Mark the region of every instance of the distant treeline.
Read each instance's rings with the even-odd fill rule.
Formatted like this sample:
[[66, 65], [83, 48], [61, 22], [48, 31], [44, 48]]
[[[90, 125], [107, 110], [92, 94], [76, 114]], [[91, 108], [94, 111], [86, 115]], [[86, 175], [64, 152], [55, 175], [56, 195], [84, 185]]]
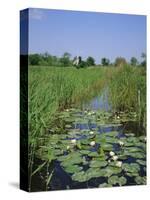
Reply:
[[52, 66], [65, 67], [74, 66], [74, 62], [78, 57], [80, 62], [75, 66], [78, 68], [82, 68], [90, 66], [121, 66], [127, 64], [129, 64], [135, 66], [141, 66], [146, 67], [146, 54], [144, 53], [141, 54], [142, 60], [142, 62], [139, 62], [136, 57], [131, 57], [130, 61], [128, 63], [124, 57], [117, 57], [113, 63], [107, 58], [105, 57], [101, 58], [100, 63], [98, 64], [95, 63], [95, 59], [94, 58], [90, 56], [85, 60], [83, 60], [81, 56], [75, 57], [72, 59], [70, 54], [66, 52], [67, 53], [64, 53], [62, 57], [53, 56], [46, 52], [47, 53], [41, 54], [30, 54], [29, 57], [29, 65], [48, 66]]

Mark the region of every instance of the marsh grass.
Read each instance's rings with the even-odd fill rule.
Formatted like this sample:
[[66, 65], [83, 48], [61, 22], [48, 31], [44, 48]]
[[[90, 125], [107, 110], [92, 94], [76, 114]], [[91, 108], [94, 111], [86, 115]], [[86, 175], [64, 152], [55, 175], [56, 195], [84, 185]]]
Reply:
[[110, 88], [109, 93], [110, 100], [113, 105], [114, 110], [121, 111], [128, 111], [126, 112], [135, 111], [137, 114], [137, 120], [142, 123], [145, 127], [146, 125], [146, 81], [145, 70], [144, 68], [129, 66], [130, 65], [125, 65], [125, 66], [117, 68], [113, 74], [109, 87]]

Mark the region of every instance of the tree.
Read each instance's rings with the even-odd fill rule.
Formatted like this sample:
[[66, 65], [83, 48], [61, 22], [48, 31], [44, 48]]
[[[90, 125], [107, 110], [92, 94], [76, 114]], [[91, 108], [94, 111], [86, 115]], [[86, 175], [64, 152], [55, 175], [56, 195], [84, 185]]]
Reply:
[[90, 66], [94, 66], [95, 65], [95, 61], [94, 58], [89, 56], [86, 61], [87, 65]]
[[62, 66], [66, 67], [70, 65], [71, 63], [70, 58], [71, 56], [72, 55], [67, 52], [64, 53], [62, 58], [60, 58], [60, 62]]
[[115, 60], [115, 66], [119, 67], [123, 66], [127, 64], [126, 59], [122, 57], [117, 57]]
[[141, 63], [141, 66], [146, 67], [146, 54], [144, 53], [142, 53], [141, 56], [143, 60]]
[[101, 64], [104, 66], [108, 66], [110, 62], [109, 59], [108, 59], [104, 57], [104, 58], [101, 59]]
[[41, 54], [41, 58], [40, 65], [47, 66], [53, 66], [53, 62], [52, 57], [48, 52], [43, 53], [45, 54]]
[[136, 66], [138, 62], [136, 58], [135, 57], [131, 57], [130, 62], [130, 63], [132, 66]]
[[29, 64], [32, 65], [39, 65], [39, 64], [41, 60], [41, 58], [39, 54], [32, 54], [30, 55], [29, 56]]

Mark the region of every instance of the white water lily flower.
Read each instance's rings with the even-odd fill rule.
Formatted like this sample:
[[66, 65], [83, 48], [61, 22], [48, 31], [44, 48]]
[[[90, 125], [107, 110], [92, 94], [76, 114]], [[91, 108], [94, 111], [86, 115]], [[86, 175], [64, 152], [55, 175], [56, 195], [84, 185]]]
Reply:
[[114, 156], [116, 154], [112, 151], [110, 151], [109, 155], [112, 156]]
[[92, 135], [95, 133], [92, 131], [88, 132]]
[[109, 163], [112, 161], [109, 159], [108, 162]]
[[92, 110], [91, 114], [95, 114], [94, 110], [93, 112]]
[[66, 112], [69, 112], [69, 109], [66, 109]]
[[76, 139], [72, 139], [71, 142], [72, 144], [76, 144]]
[[88, 115], [91, 115], [91, 112], [88, 112]]
[[115, 155], [111, 158], [115, 161], [118, 160], [118, 156]]
[[91, 141], [90, 144], [91, 146], [95, 146], [96, 142], [95, 144], [95, 141]]
[[68, 151], [70, 148], [69, 144], [66, 148]]
[[122, 167], [122, 161], [117, 161], [116, 164], [117, 167]]
[[117, 119], [120, 119], [119, 115], [118, 117], [117, 115]]
[[85, 110], [84, 112], [86, 115], [87, 111], [87, 110]]
[[119, 145], [122, 146], [124, 145], [124, 142], [123, 141], [119, 141]]

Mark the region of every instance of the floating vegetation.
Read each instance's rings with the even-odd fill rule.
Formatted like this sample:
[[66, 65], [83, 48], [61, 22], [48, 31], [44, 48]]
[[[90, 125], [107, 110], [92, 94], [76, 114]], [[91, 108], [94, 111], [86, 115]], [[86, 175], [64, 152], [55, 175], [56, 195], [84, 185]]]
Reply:
[[[41, 159], [44, 160], [43, 163], [50, 161], [54, 161], [58, 162], [61, 168], [71, 179], [75, 183], [86, 183], [94, 180], [98, 187], [107, 187], [129, 185], [132, 177], [131, 185], [146, 184], [146, 141], [144, 136], [137, 137], [136, 134], [123, 132], [120, 128], [122, 121], [128, 121], [127, 114], [120, 114], [119, 121], [115, 119], [114, 113], [101, 111], [95, 112], [72, 109], [68, 109], [61, 113], [57, 113], [58, 118], [61, 116], [65, 124], [66, 133], [61, 132], [56, 134], [55, 132], [46, 138], [43, 146], [41, 145], [36, 156]], [[79, 114], [82, 119], [76, 119]], [[108, 125], [109, 130], [105, 130], [106, 125]], [[110, 118], [114, 123], [109, 124]], [[105, 123], [105, 128], [102, 124], [101, 121]], [[131, 113], [133, 121], [135, 120], [133, 117], [133, 113]], [[92, 119], [92, 125], [90, 124]], [[130, 115], [128, 114], [130, 120]], [[41, 168], [45, 165], [43, 164]], [[53, 170], [55, 171], [55, 166]]]

